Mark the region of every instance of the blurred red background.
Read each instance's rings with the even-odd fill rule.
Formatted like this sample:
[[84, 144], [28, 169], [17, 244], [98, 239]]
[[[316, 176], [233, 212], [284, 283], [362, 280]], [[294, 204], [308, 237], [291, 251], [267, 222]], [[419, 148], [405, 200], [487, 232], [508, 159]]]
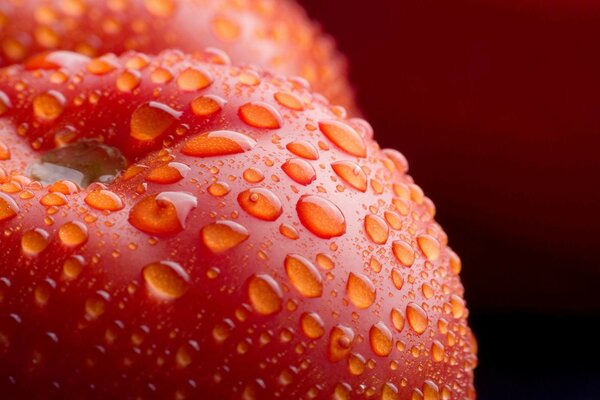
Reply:
[[382, 146], [397, 148], [408, 157], [412, 174], [438, 208], [438, 218], [450, 236], [450, 243], [463, 258], [463, 278], [471, 308], [533, 310], [600, 311], [600, 296], [592, 296], [600, 279], [600, 255], [598, 251], [600, 206], [600, 3], [590, 0], [451, 0], [379, 0], [370, 2], [339, 0], [302, 0], [303, 5], [336, 38], [342, 51], [348, 55], [359, 101]]
[[471, 314], [469, 320], [478, 338], [480, 364], [475, 374], [479, 400], [584, 400], [599, 399], [600, 355], [595, 327], [600, 325], [600, 245], [600, 1], [590, 0], [300, 0], [314, 19], [318, 19], [348, 56], [359, 102], [382, 147], [396, 147], [408, 157], [412, 175], [438, 207], [437, 218], [449, 235], [451, 245], [463, 258], [462, 277]]

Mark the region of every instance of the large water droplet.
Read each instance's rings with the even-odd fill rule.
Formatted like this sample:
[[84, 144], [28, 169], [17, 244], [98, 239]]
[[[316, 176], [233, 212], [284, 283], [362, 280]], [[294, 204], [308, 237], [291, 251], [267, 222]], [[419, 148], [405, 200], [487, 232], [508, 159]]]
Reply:
[[295, 94], [291, 92], [277, 92], [274, 96], [275, 100], [281, 105], [290, 109], [297, 111], [304, 111], [305, 107], [304, 103], [300, 97]]
[[132, 113], [130, 124], [130, 135], [135, 139], [142, 141], [151, 141], [163, 135], [175, 125], [182, 113], [175, 110], [162, 103], [152, 101], [141, 105]]
[[313, 339], [317, 339], [323, 336], [325, 332], [324, 323], [320, 316], [317, 313], [311, 312], [309, 313], [303, 313], [300, 319], [301, 327], [303, 332], [308, 338]]
[[441, 246], [438, 240], [430, 235], [424, 234], [417, 237], [417, 242], [421, 250], [428, 260], [433, 261], [437, 260], [439, 258]]
[[68, 247], [77, 247], [82, 245], [87, 242], [88, 238], [88, 231], [86, 226], [82, 223], [78, 221], [75, 221], [66, 223], [59, 228], [58, 235], [60, 240], [62, 244]]
[[389, 233], [389, 228], [386, 222], [380, 217], [376, 215], [370, 214], [365, 217], [364, 224], [365, 230], [370, 239], [375, 243], [380, 244], [385, 244], [387, 241]]
[[254, 127], [264, 129], [279, 129], [282, 125], [282, 118], [280, 114], [272, 105], [262, 102], [253, 102], [242, 105], [239, 109], [239, 117], [247, 124]]
[[241, 153], [251, 150], [256, 144], [254, 140], [247, 136], [233, 131], [214, 131], [201, 134], [193, 137], [184, 144], [182, 151], [184, 154], [197, 157], [207, 157], [220, 156]]
[[311, 160], [316, 160], [320, 157], [317, 150], [311, 143], [304, 141], [294, 141], [296, 142], [291, 142], [286, 145], [286, 148], [292, 153], [299, 157]]
[[382, 357], [386, 357], [391, 353], [393, 346], [392, 336], [391, 332], [387, 326], [383, 322], [379, 322], [372, 326], [369, 332], [369, 341], [372, 351], [377, 355]]
[[348, 277], [346, 288], [347, 295], [352, 303], [357, 307], [363, 309], [370, 307], [374, 302], [376, 298], [376, 290], [374, 285], [368, 277], [362, 274], [355, 274], [351, 272]]
[[366, 146], [361, 136], [351, 127], [343, 122], [332, 120], [328, 120], [319, 122], [319, 127], [322, 133], [337, 146], [349, 154], [359, 157], [366, 157]]
[[300, 159], [288, 159], [282, 166], [283, 171], [292, 179], [298, 183], [303, 185], [307, 185], [313, 182], [316, 178], [316, 174], [314, 168], [307, 161]]
[[203, 227], [201, 231], [201, 239], [205, 246], [214, 253], [221, 253], [231, 249], [248, 239], [249, 235], [247, 230], [244, 226], [232, 221], [217, 221], [217, 222], [209, 224]]
[[38, 255], [46, 249], [49, 244], [49, 236], [48, 232], [40, 228], [37, 228], [32, 230], [26, 231], [21, 238], [21, 248], [23, 253], [29, 256], [34, 257]]
[[209, 72], [205, 70], [197, 68], [192, 68], [190, 67], [180, 73], [177, 79], [177, 84], [180, 89], [186, 91], [194, 91], [203, 89], [211, 85], [213, 81], [213, 79]]
[[310, 231], [317, 236], [326, 239], [343, 235], [346, 231], [346, 222], [344, 216], [338, 207], [334, 205], [331, 201], [315, 195], [305, 195], [301, 197], [296, 206], [297, 213], [302, 224]]
[[186, 220], [190, 212], [197, 207], [197, 198], [189, 193], [181, 192], [163, 192], [159, 194], [146, 197], [141, 200], [132, 207], [129, 216], [129, 222], [138, 229], [146, 233], [158, 235], [169, 235], [178, 233], [184, 229]]
[[329, 337], [328, 354], [329, 360], [333, 362], [339, 361], [345, 358], [349, 355], [355, 335], [353, 330], [349, 327], [339, 324], [331, 330]]
[[395, 256], [403, 265], [407, 267], [411, 267], [414, 262], [415, 256], [414, 249], [407, 243], [403, 241], [395, 241], [392, 245], [392, 249]]
[[282, 213], [282, 204], [278, 197], [272, 192], [263, 188], [251, 188], [240, 193], [237, 198], [239, 204], [249, 214], [257, 218], [268, 221], [275, 221]]
[[90, 192], [85, 198], [85, 202], [90, 206], [98, 210], [105, 211], [118, 211], [124, 208], [123, 200], [115, 193], [105, 189], [97, 189]]
[[19, 211], [19, 207], [13, 199], [4, 193], [0, 193], [0, 223], [16, 217]]
[[406, 310], [406, 316], [410, 327], [418, 334], [422, 334], [426, 329], [428, 325], [428, 317], [426, 311], [420, 306], [414, 303], [408, 303]]
[[354, 188], [364, 193], [367, 189], [367, 176], [359, 165], [355, 163], [348, 161], [338, 161], [331, 164], [332, 168], [337, 175], [349, 185]]
[[38, 95], [33, 99], [32, 103], [35, 116], [40, 119], [46, 121], [50, 121], [59, 117], [62, 113], [64, 109], [65, 99], [61, 93], [52, 90]]
[[279, 312], [282, 306], [282, 292], [278, 284], [271, 276], [264, 274], [260, 275], [255, 275], [250, 278], [248, 284], [248, 296], [253, 307], [259, 314], [270, 315]]
[[162, 261], [146, 265], [142, 270], [142, 276], [152, 294], [161, 299], [170, 300], [176, 299], [184, 295], [189, 286], [189, 277], [186, 271], [177, 263], [169, 261]]
[[295, 254], [291, 254], [286, 257], [284, 264], [286, 272], [292, 284], [303, 296], [311, 298], [322, 296], [322, 278], [317, 269], [310, 261], [303, 257]]

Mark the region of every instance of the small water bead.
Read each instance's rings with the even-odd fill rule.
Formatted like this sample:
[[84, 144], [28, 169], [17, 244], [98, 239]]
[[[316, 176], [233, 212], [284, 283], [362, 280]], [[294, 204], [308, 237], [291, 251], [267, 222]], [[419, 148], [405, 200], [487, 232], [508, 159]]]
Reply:
[[142, 272], [143, 279], [153, 295], [161, 299], [168, 300], [173, 300], [179, 298], [185, 294], [189, 288], [190, 283], [188, 274], [178, 263], [167, 261], [162, 261], [149, 264], [143, 267]]
[[193, 362], [194, 358], [199, 351], [200, 347], [198, 343], [194, 340], [189, 340], [189, 341], [180, 346], [177, 351], [175, 355], [175, 362], [178, 368], [185, 368], [189, 366]]
[[362, 274], [356, 274], [351, 272], [348, 277], [346, 289], [347, 294], [351, 302], [358, 308], [365, 309], [371, 306], [376, 301], [376, 290], [374, 285], [368, 277]]
[[250, 183], [258, 183], [264, 180], [264, 176], [263, 172], [259, 169], [254, 167], [251, 167], [244, 170], [243, 175], [244, 180], [245, 180]]
[[343, 235], [346, 231], [346, 222], [344, 216], [339, 208], [330, 201], [322, 197], [314, 195], [305, 195], [301, 197], [296, 206], [298, 216], [302, 224], [312, 233], [321, 238], [327, 239]]
[[230, 187], [226, 182], [219, 181], [212, 183], [207, 189], [209, 193], [213, 196], [218, 197], [222, 197], [226, 195], [231, 191]]
[[319, 127], [322, 133], [338, 147], [349, 154], [359, 157], [366, 157], [366, 146], [362, 137], [350, 126], [342, 122], [333, 120], [319, 121]]
[[427, 327], [429, 322], [427, 313], [422, 307], [414, 303], [409, 303], [406, 308], [406, 317], [408, 321], [409, 325], [417, 334], [421, 334], [425, 331]]
[[130, 135], [135, 139], [143, 142], [152, 141], [165, 134], [176, 124], [182, 113], [162, 103], [151, 101], [138, 106], [131, 116], [130, 125]]
[[212, 23], [212, 29], [215, 35], [222, 40], [227, 42], [231, 42], [237, 40], [241, 33], [241, 29], [239, 25], [235, 22], [223, 15], [218, 15], [213, 18]]
[[118, 90], [125, 92], [130, 92], [134, 90], [134, 89], [138, 87], [141, 81], [141, 75], [139, 71], [135, 70], [127, 70], [122, 73], [118, 76], [116, 83]]
[[292, 179], [296, 182], [303, 185], [308, 185], [313, 182], [316, 178], [316, 173], [314, 169], [311, 164], [306, 161], [302, 159], [294, 158], [286, 161], [281, 167], [284, 172]]
[[397, 259], [403, 265], [410, 268], [413, 264], [415, 259], [415, 253], [413, 248], [407, 243], [403, 241], [394, 241], [392, 245], [392, 249], [394, 254]]
[[76, 255], [77, 256], [72, 256], [66, 259], [63, 264], [63, 273], [66, 278], [71, 279], [77, 278], [81, 273], [84, 267], [85, 261], [83, 257]]
[[364, 193], [367, 189], [367, 177], [365, 173], [361, 167], [357, 164], [353, 162], [349, 161], [339, 161], [331, 164], [332, 168], [337, 175], [346, 183], [352, 187]]
[[247, 136], [237, 132], [231, 131], [213, 131], [194, 136], [185, 143], [182, 148], [182, 153], [188, 155], [198, 157], [208, 157], [221, 156], [242, 153], [251, 150], [256, 145], [256, 141]]
[[242, 192], [238, 195], [237, 200], [241, 207], [249, 214], [257, 218], [267, 221], [275, 221], [283, 212], [281, 201], [274, 193], [267, 189], [261, 188], [252, 188]]
[[215, 342], [219, 344], [225, 342], [232, 332], [235, 326], [231, 319], [224, 319], [221, 323], [216, 324], [212, 331], [212, 335]]
[[252, 307], [259, 313], [265, 315], [270, 315], [279, 312], [282, 307], [282, 292], [278, 284], [271, 276], [264, 274], [260, 275], [253, 275], [248, 282], [248, 294]]
[[241, 106], [238, 111], [239, 117], [247, 124], [255, 128], [268, 129], [278, 129], [282, 126], [283, 120], [279, 112], [270, 104], [262, 102], [250, 102]]
[[392, 308], [390, 315], [392, 323], [392, 325], [398, 332], [402, 331], [405, 325], [405, 320], [404, 316], [400, 310], [396, 308]]
[[156, 195], [152, 195], [144, 198], [135, 204], [132, 208], [129, 215], [129, 221], [133, 226], [142, 231], [149, 234], [164, 235], [171, 235], [182, 231], [186, 225], [185, 223], [191, 211], [197, 207], [197, 198], [189, 193], [181, 192], [163, 192]]
[[351, 328], [344, 325], [339, 324], [332, 328], [329, 336], [328, 355], [329, 360], [333, 362], [337, 362], [347, 357], [350, 353], [355, 334]]
[[365, 230], [367, 234], [372, 241], [377, 244], [385, 244], [387, 241], [389, 233], [389, 229], [387, 224], [382, 218], [374, 214], [370, 214], [365, 217], [364, 224]]
[[5, 194], [0, 192], [0, 223], [11, 219], [17, 216], [20, 210], [16, 202], [12, 198]]
[[424, 234], [417, 237], [417, 242], [421, 250], [428, 260], [433, 261], [437, 260], [440, 256], [441, 246], [438, 240], [430, 235]]
[[322, 278], [317, 269], [310, 261], [299, 255], [291, 254], [285, 258], [284, 264], [287, 275], [293, 285], [304, 297], [313, 298], [320, 297], [323, 291]]
[[321, 317], [317, 313], [313, 312], [305, 313], [301, 314], [300, 322], [301, 328], [303, 332], [308, 338], [313, 339], [317, 339], [323, 336], [325, 332], [324, 323]]
[[172, 184], [178, 182], [182, 179], [185, 178], [191, 169], [190, 167], [184, 164], [177, 162], [170, 162], [170, 163], [155, 168], [151, 170], [148, 174], [145, 179], [148, 181], [161, 184]]
[[105, 313], [107, 304], [111, 298], [107, 292], [100, 290], [90, 297], [85, 301], [85, 308], [86, 316], [92, 319], [96, 319]]
[[193, 100], [190, 105], [193, 113], [198, 116], [202, 117], [206, 117], [211, 116], [222, 110], [223, 106], [226, 104], [226, 100], [218, 96], [214, 95], [206, 95], [197, 97]]
[[180, 89], [186, 91], [194, 91], [203, 89], [211, 85], [213, 81], [213, 79], [209, 72], [205, 70], [197, 68], [192, 68], [190, 67], [180, 73], [177, 79], [177, 84]]
[[248, 239], [249, 233], [245, 227], [233, 221], [217, 221], [217, 222], [209, 224], [203, 227], [201, 231], [201, 239], [205, 246], [214, 253], [221, 253], [229, 250], [237, 246], [244, 241]]
[[62, 244], [68, 247], [75, 247], [83, 245], [88, 239], [88, 230], [86, 226], [82, 223], [78, 221], [73, 221], [64, 224], [59, 228], [58, 232], [58, 236]]
[[124, 208], [124, 204], [121, 198], [115, 193], [111, 191], [104, 189], [97, 189], [90, 192], [85, 198], [85, 202], [90, 206], [98, 210], [103, 211], [118, 211]]
[[21, 238], [21, 246], [22, 252], [26, 255], [33, 257], [37, 256], [47, 248], [49, 244], [49, 236], [48, 232], [40, 228], [37, 228], [32, 230], [26, 231]]
[[318, 150], [310, 143], [306, 141], [294, 141], [296, 142], [291, 142], [286, 145], [287, 150], [299, 157], [301, 157], [310, 160], [318, 160], [319, 156]]
[[0, 161], [5, 161], [10, 160], [11, 156], [11, 154], [10, 150], [6, 144], [4, 142], [0, 141]]
[[45, 121], [51, 121], [59, 117], [63, 113], [65, 102], [66, 101], [63, 95], [56, 91], [52, 90], [45, 93], [40, 94], [35, 97], [32, 102], [33, 110], [36, 117]]

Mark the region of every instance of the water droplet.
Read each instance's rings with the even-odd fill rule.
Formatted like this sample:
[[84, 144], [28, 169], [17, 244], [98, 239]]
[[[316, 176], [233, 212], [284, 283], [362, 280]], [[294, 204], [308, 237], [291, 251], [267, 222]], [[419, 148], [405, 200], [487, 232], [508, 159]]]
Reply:
[[224, 41], [228, 42], [235, 41], [240, 35], [241, 29], [239, 25], [235, 22], [228, 18], [222, 15], [218, 15], [213, 18], [212, 23], [212, 27], [213, 31], [217, 37]]
[[316, 174], [314, 168], [307, 161], [300, 159], [294, 158], [286, 161], [282, 166], [283, 171], [292, 179], [298, 183], [303, 185], [307, 185], [313, 182], [316, 178]]
[[222, 107], [226, 104], [226, 100], [218, 96], [214, 95], [205, 95], [195, 98], [191, 103], [191, 108], [193, 113], [198, 116], [203, 117], [207, 117], [215, 114], [220, 111], [221, 111]]
[[465, 304], [464, 300], [457, 295], [452, 295], [450, 301], [452, 310], [452, 314], [454, 318], [459, 319], [465, 315], [466, 311]]
[[462, 267], [462, 263], [460, 258], [459, 257], [454, 251], [449, 248], [447, 248], [448, 256], [449, 254], [449, 259], [450, 269], [454, 275], [458, 275], [461, 271]]
[[145, 6], [149, 13], [157, 17], [165, 18], [171, 16], [174, 12], [176, 8], [176, 4], [174, 0], [144, 0]]
[[196, 68], [187, 68], [178, 76], [177, 80], [177, 84], [180, 89], [186, 91], [194, 91], [203, 89], [211, 85], [213, 81], [212, 77], [208, 71]]
[[281, 224], [279, 227], [279, 232], [284, 236], [292, 240], [297, 240], [299, 237], [297, 230], [292, 226], [288, 224]]
[[386, 223], [382, 218], [376, 215], [370, 214], [365, 217], [364, 224], [365, 230], [371, 240], [375, 243], [380, 244], [384, 244], [387, 242], [389, 231], [388, 225]]
[[189, 287], [189, 277], [186, 271], [177, 263], [169, 261], [161, 261], [144, 266], [142, 270], [142, 276], [152, 294], [159, 298], [166, 300], [171, 300], [179, 298], [185, 294]]
[[353, 330], [345, 325], [337, 324], [331, 331], [329, 336], [328, 355], [329, 360], [333, 362], [339, 361], [347, 357], [351, 350], [355, 335]]
[[422, 334], [426, 329], [428, 325], [428, 317], [426, 312], [423, 308], [418, 305], [414, 303], [408, 303], [406, 310], [406, 316], [410, 327], [418, 334]]
[[175, 110], [162, 103], [152, 101], [141, 105], [132, 113], [130, 124], [130, 135], [135, 139], [142, 141], [151, 141], [165, 134], [178, 120], [182, 113]]
[[345, 123], [333, 120], [319, 122], [319, 127], [322, 133], [337, 146], [341, 149], [350, 154], [359, 157], [366, 157], [366, 146], [361, 136], [351, 127]]
[[345, 182], [352, 187], [364, 193], [367, 189], [367, 176], [359, 165], [355, 163], [348, 161], [338, 161], [331, 164], [332, 168], [337, 175]]
[[39, 94], [34, 98], [32, 103], [35, 116], [43, 120], [50, 121], [59, 117], [62, 113], [64, 108], [65, 100], [64, 96], [59, 92], [51, 90], [45, 93]]
[[404, 282], [404, 279], [402, 274], [401, 271], [396, 268], [393, 268], [391, 272], [391, 276], [392, 282], [396, 288], [396, 289], [400, 290], [403, 286]]
[[254, 127], [264, 129], [279, 129], [282, 125], [283, 120], [280, 114], [272, 105], [262, 102], [253, 102], [242, 105], [239, 109], [239, 117], [247, 124]]
[[121, 73], [117, 79], [116, 85], [119, 90], [125, 92], [132, 92], [135, 88], [139, 86], [141, 79], [141, 75], [139, 71], [133, 70], [127, 70]]
[[90, 206], [98, 210], [105, 211], [118, 211], [124, 208], [123, 200], [115, 193], [105, 189], [97, 189], [90, 192], [85, 198], [85, 202]]
[[107, 292], [100, 290], [86, 300], [85, 304], [85, 308], [86, 314], [89, 318], [94, 319], [99, 317], [105, 313], [107, 304], [110, 300], [110, 296]]
[[313, 339], [317, 339], [323, 336], [325, 332], [324, 323], [320, 316], [317, 313], [311, 312], [309, 313], [303, 313], [300, 319], [301, 327], [303, 332], [308, 338]]
[[348, 368], [349, 372], [353, 375], [358, 376], [363, 374], [366, 366], [366, 363], [364, 357], [356, 353], [352, 353], [348, 359]]
[[258, 85], [261, 81], [261, 77], [260, 76], [256, 71], [252, 70], [242, 70], [238, 76], [238, 81], [243, 84], [249, 86], [254, 86]]
[[414, 262], [415, 256], [414, 249], [407, 243], [403, 241], [395, 241], [392, 245], [392, 249], [395, 256], [403, 265], [407, 267], [411, 267]]
[[264, 180], [264, 176], [263, 172], [259, 169], [254, 167], [251, 167], [244, 170], [243, 175], [244, 180], [245, 180], [250, 183], [258, 183]]
[[438, 240], [431, 236], [426, 234], [424, 234], [417, 237], [417, 242], [421, 250], [424, 254], [428, 260], [433, 261], [437, 260], [439, 258], [441, 245]]
[[318, 253], [316, 257], [316, 261], [318, 265], [322, 268], [326, 270], [332, 270], [335, 266], [334, 262], [333, 261], [328, 255], [322, 253]]
[[152, 169], [146, 177], [147, 181], [163, 184], [172, 184], [177, 182], [184, 178], [192, 168], [184, 164], [176, 162], [172, 162], [165, 165], [160, 166]]
[[114, 61], [108, 57], [102, 57], [93, 59], [88, 63], [87, 68], [89, 72], [95, 75], [104, 75], [115, 70], [116, 66]]
[[13, 199], [4, 193], [0, 193], [0, 223], [16, 217], [19, 211], [19, 207]]
[[38, 255], [46, 249], [49, 244], [49, 234], [44, 230], [40, 228], [37, 228], [32, 230], [26, 231], [21, 238], [21, 248], [23, 253], [29, 256], [34, 257]]
[[311, 298], [322, 296], [322, 278], [317, 269], [310, 261], [303, 257], [295, 254], [290, 254], [285, 259], [284, 263], [286, 272], [292, 284], [303, 296]]
[[301, 197], [296, 206], [297, 213], [302, 224], [310, 231], [317, 236], [326, 239], [343, 235], [346, 231], [346, 222], [344, 216], [338, 207], [328, 200], [318, 196], [312, 195], [305, 195]]
[[358, 308], [365, 309], [371, 306], [374, 302], [376, 298], [376, 290], [374, 285], [368, 277], [362, 274], [355, 274], [351, 272], [347, 280], [346, 291], [351, 302]]
[[423, 400], [440, 400], [440, 395], [438, 387], [435, 383], [429, 380], [424, 381], [423, 392]]
[[257, 218], [268, 221], [275, 221], [282, 213], [282, 204], [278, 197], [272, 192], [263, 188], [251, 188], [240, 193], [237, 198], [239, 204], [247, 213]]
[[227, 195], [230, 191], [231, 190], [229, 186], [226, 182], [218, 181], [213, 183], [208, 187], [208, 192], [213, 196], [217, 197], [221, 197]]
[[133, 226], [142, 231], [149, 234], [164, 235], [171, 235], [182, 231], [186, 226], [185, 222], [190, 212], [197, 207], [197, 198], [189, 193], [181, 192], [163, 192], [159, 194], [146, 197], [141, 200], [132, 207], [129, 216], [129, 221]]
[[1, 141], [0, 142], [0, 161], [5, 161], [10, 160], [11, 156], [11, 154], [10, 150], [6, 144]]
[[403, 330], [405, 323], [405, 319], [402, 313], [399, 309], [395, 308], [393, 308], [390, 314], [393, 327], [399, 332]]
[[221, 156], [246, 152], [252, 149], [257, 144], [254, 140], [243, 134], [231, 131], [214, 131], [198, 135], [185, 142], [182, 151], [184, 154], [197, 157], [206, 157]]
[[217, 221], [217, 222], [209, 224], [203, 227], [201, 231], [201, 235], [202, 241], [206, 247], [214, 253], [222, 253], [235, 247], [247, 239], [249, 236], [247, 229], [243, 226], [232, 221]]
[[311, 143], [304, 141], [294, 141], [296, 142], [291, 142], [286, 145], [286, 148], [292, 153], [299, 157], [311, 160], [317, 160], [319, 157], [318, 151]]
[[81, 273], [83, 269], [85, 261], [83, 257], [78, 255], [67, 258], [63, 264], [63, 272], [65, 277], [69, 279], [73, 279], [78, 277]]
[[370, 328], [369, 335], [369, 341], [371, 348], [375, 354], [382, 357], [386, 357], [391, 353], [393, 346], [392, 336], [391, 332], [387, 326], [383, 322], [379, 322]]
[[199, 352], [200, 348], [198, 343], [193, 340], [189, 340], [188, 342], [179, 347], [175, 355], [175, 361], [178, 368], [185, 368], [189, 366], [193, 361], [195, 355]]
[[234, 322], [230, 319], [224, 319], [223, 321], [215, 325], [212, 331], [212, 336], [216, 343], [220, 344], [226, 341], [230, 335], [234, 328]]
[[49, 193], [45, 195], [40, 199], [40, 204], [44, 205], [45, 206], [50, 207], [52, 206], [57, 207], [65, 205], [68, 201], [65, 195], [61, 193]]
[[381, 400], [398, 400], [399, 398], [398, 390], [394, 384], [388, 382], [383, 385], [382, 392]]
[[277, 92], [274, 96], [275, 100], [281, 105], [290, 109], [298, 111], [304, 111], [305, 107], [304, 103], [300, 97], [295, 94], [291, 92]]
[[394, 149], [383, 149], [382, 151], [385, 156], [391, 160], [397, 169], [400, 173], [404, 173], [408, 172], [409, 167], [406, 159], [404, 155]]
[[78, 221], [74, 221], [66, 223], [59, 228], [58, 235], [60, 240], [62, 244], [68, 247], [75, 247], [83, 245], [88, 239], [88, 231], [86, 226], [82, 223]]
[[444, 350], [444, 345], [438, 340], [434, 340], [431, 347], [431, 352], [432, 358], [435, 362], [439, 362], [443, 361], [445, 355]]
[[253, 308], [259, 313], [265, 315], [270, 315], [279, 312], [282, 307], [282, 293], [280, 288], [276, 281], [271, 276], [263, 274], [264, 275], [254, 275], [249, 279], [248, 286], [248, 295]]

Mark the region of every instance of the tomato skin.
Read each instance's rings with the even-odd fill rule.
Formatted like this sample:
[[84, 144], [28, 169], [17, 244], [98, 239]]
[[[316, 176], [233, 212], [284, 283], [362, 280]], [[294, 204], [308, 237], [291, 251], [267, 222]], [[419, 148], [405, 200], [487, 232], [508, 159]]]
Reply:
[[[42, 397], [75, 398], [279, 398], [329, 398], [334, 392], [360, 398], [363, 390], [403, 399], [422, 394], [455, 399], [474, 398], [473, 377], [476, 355], [459, 277], [460, 260], [447, 245], [447, 236], [434, 220], [435, 208], [408, 174], [405, 157], [393, 150], [381, 151], [367, 122], [337, 115], [338, 109], [290, 80], [263, 71], [206, 62], [207, 57], [168, 50], [132, 74], [131, 65], [143, 55], [135, 53], [86, 60], [65, 52], [36, 61], [50, 70], [15, 65], [0, 71], [0, 91], [8, 101], [0, 121], [0, 139], [11, 155], [0, 163], [2, 173], [0, 265], [0, 386], [14, 398]], [[27, 166], [60, 145], [67, 149], [83, 140], [96, 140], [123, 153], [131, 165], [113, 181], [80, 189], [64, 183], [45, 187], [26, 178]], [[118, 83], [125, 74], [138, 76], [134, 90]], [[252, 70], [261, 84], [248, 86], [244, 73]], [[163, 80], [166, 69], [173, 79]]]
[[288, 76], [301, 76], [313, 85], [315, 90], [321, 92], [334, 102], [341, 104], [351, 110], [355, 109], [352, 90], [346, 78], [346, 60], [336, 49], [333, 39], [324, 34], [319, 27], [308, 18], [302, 8], [292, 1], [185, 0], [73, 1], [54, 0], [50, 1], [26, 0], [4, 4], [0, 9], [0, 66], [23, 61], [41, 52], [63, 49], [77, 51], [90, 56], [99, 56], [106, 53], [121, 54], [129, 49], [154, 54], [166, 49], [179, 49], [189, 54], [215, 47], [215, 58], [222, 56], [224, 51], [235, 64], [250, 64], [268, 68]]

